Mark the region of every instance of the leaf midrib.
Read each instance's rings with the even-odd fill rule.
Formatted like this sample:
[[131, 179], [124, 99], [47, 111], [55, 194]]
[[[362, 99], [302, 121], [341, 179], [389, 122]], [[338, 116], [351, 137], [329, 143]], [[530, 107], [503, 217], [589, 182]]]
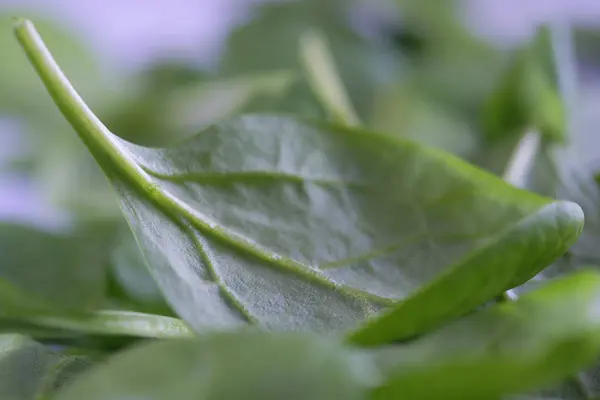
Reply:
[[[329, 280], [315, 270], [305, 265], [252, 246], [247, 239], [240, 238], [223, 228], [214, 226], [203, 220], [190, 206], [156, 184], [148, 173], [119, 145], [117, 137], [109, 131], [85, 103], [62, 72], [33, 26], [29, 21], [20, 21], [15, 30], [16, 36], [56, 104], [100, 164], [109, 160], [120, 173], [119, 176], [131, 184], [176, 223], [181, 221], [177, 216], [179, 214], [201, 232], [205, 233], [269, 264], [294, 273], [298, 276], [353, 298], [367, 300], [383, 305], [394, 305], [394, 301], [341, 285]], [[110, 172], [110, 164], [104, 167]]]

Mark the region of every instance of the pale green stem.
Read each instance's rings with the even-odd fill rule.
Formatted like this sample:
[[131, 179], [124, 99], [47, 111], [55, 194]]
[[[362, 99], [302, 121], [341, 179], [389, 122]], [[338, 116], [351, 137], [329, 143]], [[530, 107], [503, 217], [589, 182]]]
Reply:
[[314, 29], [304, 33], [300, 39], [300, 59], [304, 67], [307, 79], [313, 91], [316, 95], [331, 117], [344, 124], [351, 126], [361, 125], [358, 116], [351, 103], [347, 93], [336, 69], [332, 55], [328, 45], [323, 35], [318, 31]]
[[514, 186], [520, 188], [525, 188], [532, 168], [535, 162], [536, 157], [541, 145], [541, 138], [539, 132], [532, 130], [528, 130], [521, 138], [514, 151], [511, 156], [503, 175], [504, 180]]
[[164, 316], [126, 311], [116, 311], [107, 310], [91, 313], [86, 316], [74, 318], [59, 316], [46, 316], [30, 317], [25, 320], [47, 328], [63, 329], [90, 334], [109, 335], [122, 335], [149, 338], [188, 338], [194, 336], [194, 332], [181, 320]]
[[16, 19], [14, 30], [16, 37], [55, 103], [82, 140], [90, 150], [94, 149], [94, 157], [104, 157], [110, 159], [130, 181], [149, 193], [153, 193], [149, 180], [145, 179], [146, 173], [136, 164], [122, 147], [120, 142], [92, 112], [68, 80], [54, 59], [32, 23], [23, 19]]
[[[530, 130], [523, 135], [519, 141], [508, 163], [503, 175], [503, 179], [508, 183], [519, 188], [525, 188], [541, 144], [541, 138], [540, 133], [534, 130]], [[501, 298], [508, 301], [513, 301], [518, 298], [517, 294], [511, 289], [502, 293]]]

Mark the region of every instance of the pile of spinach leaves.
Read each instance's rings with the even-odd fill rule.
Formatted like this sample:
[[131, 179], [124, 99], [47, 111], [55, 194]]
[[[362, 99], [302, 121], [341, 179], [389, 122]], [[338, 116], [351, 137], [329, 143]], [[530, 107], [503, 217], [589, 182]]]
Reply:
[[[85, 77], [85, 67], [67, 65], [86, 51], [71, 45], [54, 59], [50, 52], [70, 37], [54, 31], [46, 44], [30, 20], [0, 20], [0, 26], [14, 26], [16, 40], [2, 32], [5, 54], [15, 58], [0, 68], [0, 88], [14, 88], [16, 95], [0, 94], [0, 108], [28, 120], [27, 131], [37, 145], [11, 167], [45, 181], [48, 196], [70, 211], [75, 221], [69, 229], [54, 231], [16, 223], [2, 223], [0, 234], [0, 400], [201, 399], [556, 399], [567, 400], [600, 398], [598, 367], [594, 367], [600, 356], [599, 195], [588, 134], [595, 108], [574, 108], [570, 88], [576, 73], [560, 55], [555, 31], [541, 26], [532, 41], [506, 54], [475, 38], [453, 17], [454, 2], [402, 1], [403, 23], [380, 24], [376, 38], [366, 38], [350, 26], [341, 1], [306, 0], [259, 7], [258, 14], [231, 34], [218, 73], [210, 74], [178, 63], [157, 65], [119, 95], [103, 93], [102, 78]], [[70, 68], [76, 84], [98, 109], [96, 115], [70, 84]], [[594, 104], [593, 86], [577, 95]]]

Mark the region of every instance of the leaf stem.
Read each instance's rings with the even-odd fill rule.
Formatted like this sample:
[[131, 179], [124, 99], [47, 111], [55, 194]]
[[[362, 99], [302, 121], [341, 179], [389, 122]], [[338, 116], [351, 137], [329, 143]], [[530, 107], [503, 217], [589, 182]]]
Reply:
[[349, 126], [356, 126], [361, 124], [356, 112], [353, 107], [341, 80], [328, 45], [323, 35], [315, 28], [304, 33], [300, 39], [300, 58], [305, 70], [309, 84], [314, 92], [328, 112], [334, 119]]
[[508, 163], [503, 175], [504, 180], [514, 186], [520, 188], [525, 188], [532, 168], [534, 164], [536, 156], [540, 148], [541, 142], [541, 137], [540, 133], [534, 130], [528, 130], [520, 139]]
[[42, 316], [26, 318], [27, 321], [42, 327], [68, 330], [90, 334], [111, 335], [121, 335], [151, 338], [185, 338], [194, 336], [193, 331], [181, 320], [171, 317], [127, 311], [118, 311], [107, 310], [95, 312], [83, 317], [73, 318], [58, 316]]
[[107, 158], [120, 167], [120, 173], [125, 175], [129, 180], [143, 188], [148, 189], [148, 180], [143, 178], [147, 175], [130, 157], [122, 148], [122, 144], [93, 113], [66, 77], [54, 59], [31, 21], [19, 18], [15, 22], [14, 29], [15, 35], [37, 73], [43, 82], [48, 92], [62, 113], [92, 153], [95, 158]]

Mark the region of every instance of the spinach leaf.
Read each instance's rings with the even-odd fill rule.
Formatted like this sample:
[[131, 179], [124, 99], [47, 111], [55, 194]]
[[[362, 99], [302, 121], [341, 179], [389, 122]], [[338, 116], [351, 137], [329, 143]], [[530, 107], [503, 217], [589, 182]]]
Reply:
[[68, 384], [77, 376], [91, 366], [91, 361], [84, 357], [63, 355], [52, 351], [48, 348], [24, 336], [6, 334], [0, 336], [0, 379], [0, 398], [8, 400], [31, 400], [46, 399], [55, 392]]
[[462, 314], [509, 288], [522, 284], [567, 250], [579, 233], [583, 220], [580, 208], [573, 203], [552, 201], [515, 188], [451, 156], [385, 135], [267, 115], [246, 116], [219, 124], [175, 148], [146, 148], [129, 143], [110, 133], [85, 105], [56, 65], [30, 22], [21, 22], [16, 29], [17, 36], [62, 113], [69, 120], [111, 181], [156, 281], [175, 311], [196, 330], [230, 328], [250, 323], [277, 330], [338, 331], [356, 327], [359, 323], [390, 305], [394, 308], [349, 336], [360, 344], [374, 344], [414, 336], [444, 321]]
[[26, 315], [35, 315], [39, 313], [78, 313], [96, 309], [103, 304], [105, 291], [107, 258], [105, 254], [109, 245], [102, 234], [99, 239], [90, 240], [90, 234], [97, 236], [98, 232], [76, 232], [72, 234], [61, 234], [39, 230], [28, 226], [5, 223], [0, 226], [0, 301], [2, 305], [0, 316], [22, 317]]
[[58, 395], [56, 400], [138, 397], [158, 400], [170, 398], [184, 399], [262, 399], [266, 398], [319, 399], [429, 399], [489, 399], [517, 391], [536, 387], [563, 377], [591, 361], [600, 350], [600, 319], [596, 309], [600, 298], [600, 275], [586, 271], [552, 283], [511, 303], [504, 303], [473, 314], [409, 343], [383, 347], [370, 351], [355, 349], [330, 338], [296, 333], [275, 333], [247, 331], [205, 334], [190, 340], [174, 340], [143, 345], [115, 356], [88, 373]]
[[118, 354], [90, 372], [57, 395], [56, 400], [84, 399], [133, 398], [159, 400], [175, 399], [182, 400], [227, 399], [282, 399], [301, 400], [366, 399], [367, 390], [376, 382], [378, 378], [370, 360], [366, 355], [352, 351], [342, 346], [336, 341], [296, 333], [278, 334], [259, 332], [232, 332], [203, 335], [193, 340], [174, 340], [152, 343]]
[[531, 128], [537, 129], [549, 138], [560, 141], [565, 139], [566, 119], [564, 106], [558, 89], [556, 67], [552, 58], [552, 46], [550, 38], [550, 30], [546, 27], [540, 27], [533, 41], [515, 53], [511, 64], [500, 81], [498, 86], [486, 105], [486, 109], [483, 115], [485, 131], [490, 139], [497, 139], [513, 134], [520, 134], [525, 130]]
[[[351, 102], [356, 107], [360, 117], [364, 116], [370, 108], [370, 101], [377, 88], [389, 80], [388, 70], [395, 68], [396, 60], [389, 59], [389, 49], [375, 46], [357, 33], [351, 24], [350, 11], [352, 5], [343, 0], [301, 0], [255, 5], [251, 10], [251, 18], [231, 33], [227, 40], [225, 51], [219, 67], [220, 73], [227, 77], [243, 74], [279, 70], [288, 70], [299, 71], [301, 66], [298, 57], [298, 45], [300, 37], [308, 30], [317, 29], [325, 35], [331, 44], [332, 56], [340, 66], [340, 77], [347, 87]], [[306, 116], [322, 116], [323, 112], [310, 90], [309, 85], [303, 79], [296, 88], [276, 107], [277, 111], [289, 112]]]
[[[598, 171], [596, 128], [598, 121], [599, 88], [597, 83], [588, 80], [567, 69], [566, 79], [569, 87], [573, 88], [576, 93], [572, 94], [576, 103], [570, 108], [571, 130], [568, 144], [556, 149], [548, 155], [556, 172], [556, 177], [551, 194], [559, 198], [575, 201], [580, 204], [585, 213], [586, 223], [579, 239], [570, 250], [568, 255], [563, 257], [541, 272], [531, 281], [515, 289], [516, 293], [526, 293], [549, 279], [565, 275], [591, 264], [598, 265], [600, 258], [598, 243], [600, 239], [600, 189], [594, 179], [594, 171]], [[532, 399], [548, 397], [567, 400], [592, 399], [600, 396], [599, 363], [593, 367], [583, 370], [559, 385], [529, 395]], [[568, 60], [568, 64], [575, 64], [575, 60]]]
[[600, 275], [597, 271], [587, 270], [548, 283], [542, 288], [522, 296], [519, 300], [500, 304], [465, 317], [406, 345], [378, 349], [380, 357], [379, 367], [391, 378], [375, 394], [374, 399], [459, 399], [463, 400], [492, 399], [549, 384], [566, 377], [593, 362], [600, 352], [600, 316], [598, 309], [600, 298]]

